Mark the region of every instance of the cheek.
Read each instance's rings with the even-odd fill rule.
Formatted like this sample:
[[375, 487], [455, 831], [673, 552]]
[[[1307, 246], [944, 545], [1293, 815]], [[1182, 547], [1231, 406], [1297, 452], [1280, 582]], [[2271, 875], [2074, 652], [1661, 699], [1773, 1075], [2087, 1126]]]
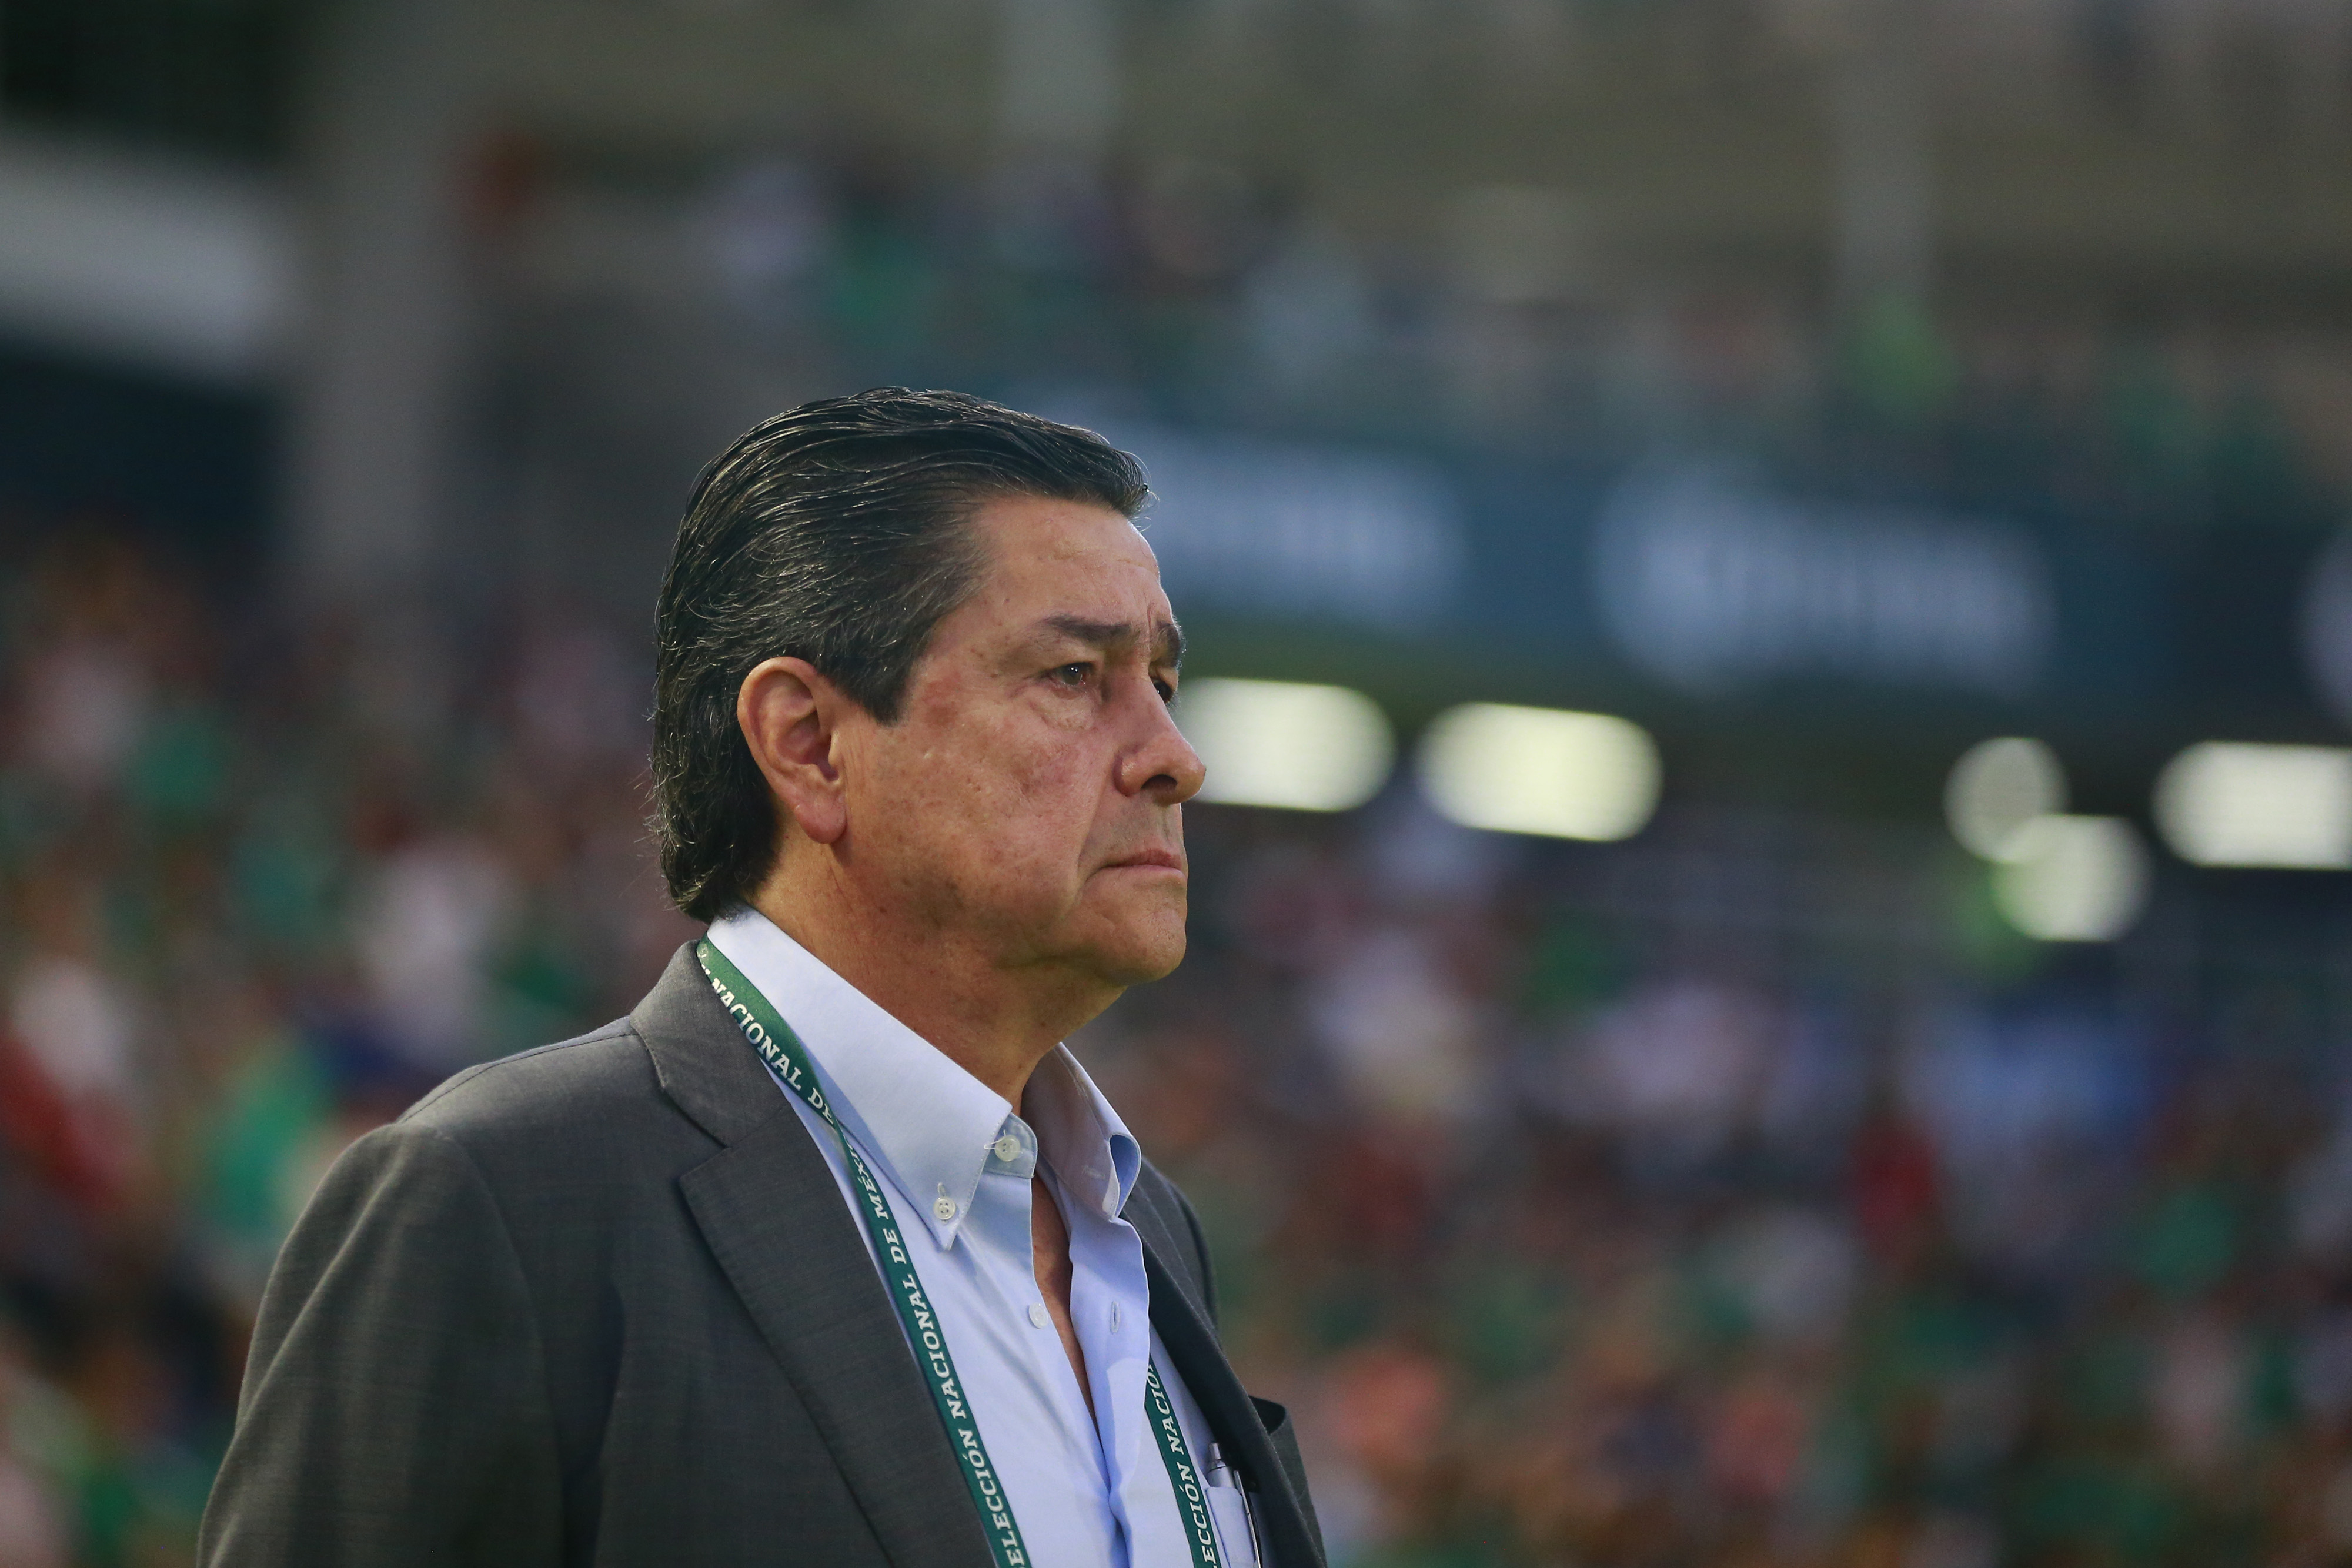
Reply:
[[1092, 836], [1099, 797], [1091, 774], [1067, 756], [1042, 752], [1023, 758], [1006, 758], [988, 826], [1004, 842], [1010, 858], [1018, 858], [1041, 874], [1053, 866], [1066, 871], [1076, 863]]
[[1108, 769], [1085, 736], [1066, 733], [1022, 716], [969, 735], [960, 749], [972, 794], [1011, 818], [1030, 818], [1047, 832], [1073, 829], [1082, 832], [1091, 819]]
[[1069, 708], [1018, 698], [1007, 701], [952, 682], [920, 693], [901, 725], [877, 732], [878, 782], [898, 811], [921, 814], [922, 821], [903, 823], [909, 835], [932, 842], [950, 837], [963, 852], [992, 841], [1006, 853], [1017, 842], [1043, 855], [1055, 844], [1083, 846], [1099, 812], [1111, 768], [1099, 737]]
[[892, 836], [916, 863], [910, 870], [927, 869], [974, 892], [986, 884], [1024, 883], [1047, 897], [1080, 861], [1094, 827], [1099, 798], [1096, 774], [1064, 737], [1026, 735], [1001, 728], [902, 753], [883, 781], [880, 815], [898, 820]]

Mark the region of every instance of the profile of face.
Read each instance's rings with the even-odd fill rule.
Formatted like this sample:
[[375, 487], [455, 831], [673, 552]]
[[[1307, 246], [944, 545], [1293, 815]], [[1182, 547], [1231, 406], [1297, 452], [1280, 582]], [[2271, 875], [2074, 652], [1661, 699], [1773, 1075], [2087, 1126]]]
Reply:
[[1180, 808], [1202, 786], [1203, 767], [1170, 716], [1181, 642], [1152, 551], [1130, 521], [1107, 507], [1029, 497], [1005, 497], [984, 502], [972, 520], [984, 553], [980, 580], [966, 602], [940, 621], [910, 677], [898, 719], [886, 726], [835, 695], [819, 695], [830, 714], [826, 789], [779, 789], [803, 835], [830, 845], [837, 873], [919, 939], [962, 945], [996, 969], [1055, 971], [1066, 982], [1110, 990], [1167, 975], [1184, 955], [1188, 883]]

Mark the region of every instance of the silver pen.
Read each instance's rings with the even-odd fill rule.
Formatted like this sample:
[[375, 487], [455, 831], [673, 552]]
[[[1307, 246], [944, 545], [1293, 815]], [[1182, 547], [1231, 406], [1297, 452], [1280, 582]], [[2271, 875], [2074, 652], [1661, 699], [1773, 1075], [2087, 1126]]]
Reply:
[[1209, 1445], [1206, 1479], [1212, 1487], [1231, 1487], [1239, 1492], [1249, 1532], [1253, 1563], [1262, 1568], [1265, 1561], [1253, 1498], [1244, 1478], [1239, 1475], [1226, 1463], [1220, 1446], [1213, 1441]]

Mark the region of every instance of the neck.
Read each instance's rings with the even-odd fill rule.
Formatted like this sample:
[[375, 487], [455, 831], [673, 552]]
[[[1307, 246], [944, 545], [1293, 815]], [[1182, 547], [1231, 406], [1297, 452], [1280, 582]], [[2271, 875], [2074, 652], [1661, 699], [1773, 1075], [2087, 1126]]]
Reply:
[[775, 873], [751, 901], [754, 908], [852, 986], [1017, 1109], [1035, 1066], [1075, 1030], [1107, 1008], [1119, 989], [1054, 964], [1008, 965], [973, 935], [912, 918], [846, 883], [820, 854], [785, 854]]

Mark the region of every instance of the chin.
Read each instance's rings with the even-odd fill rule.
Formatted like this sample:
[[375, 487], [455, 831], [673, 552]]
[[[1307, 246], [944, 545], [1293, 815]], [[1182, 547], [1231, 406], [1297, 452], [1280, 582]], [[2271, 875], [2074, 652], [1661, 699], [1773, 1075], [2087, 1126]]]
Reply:
[[1116, 937], [1095, 946], [1093, 966], [1104, 979], [1124, 988], [1161, 979], [1178, 967], [1186, 953], [1187, 940], [1181, 915], [1163, 925], [1158, 922], [1142, 923], [1118, 933]]
[[1179, 967], [1185, 955], [1185, 945], [1181, 940], [1158, 951], [1149, 959], [1138, 965], [1129, 984], [1143, 984], [1164, 978]]
[[1062, 922], [1061, 939], [1047, 944], [1107, 984], [1125, 988], [1163, 978], [1179, 966], [1186, 953], [1188, 903], [1181, 882], [1172, 886], [1118, 889], [1123, 896], [1101, 897], [1099, 883], [1091, 890], [1098, 895], [1086, 900]]

